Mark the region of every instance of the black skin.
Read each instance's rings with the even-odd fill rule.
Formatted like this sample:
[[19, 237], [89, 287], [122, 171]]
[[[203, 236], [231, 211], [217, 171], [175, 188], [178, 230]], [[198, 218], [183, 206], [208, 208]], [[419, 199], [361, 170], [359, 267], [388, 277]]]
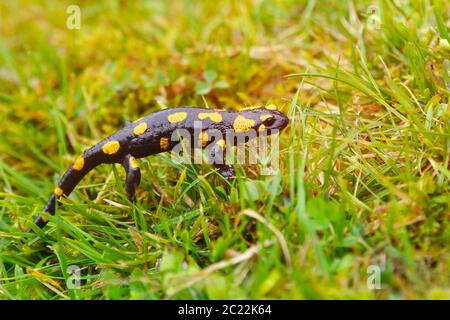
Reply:
[[[229, 180], [234, 178], [235, 174], [233, 167], [224, 163], [225, 144], [217, 143], [220, 138], [213, 138], [214, 134], [208, 134], [208, 139], [202, 144], [194, 134], [201, 130], [194, 128], [194, 121], [202, 126], [202, 131], [221, 133], [226, 142], [226, 134], [233, 134], [238, 138], [231, 140], [235, 146], [239, 138], [246, 142], [262, 133], [271, 134], [276, 130], [280, 131], [288, 125], [288, 118], [282, 113], [276, 110], [264, 108], [256, 108], [239, 111], [218, 111], [195, 107], [179, 107], [156, 112], [134, 122], [127, 122], [124, 127], [84, 152], [82, 156], [84, 164], [77, 167], [75, 162], [65, 173], [57, 185], [63, 193], [59, 195], [53, 192], [44, 208], [44, 212], [54, 215], [56, 202], [59, 198], [68, 196], [85, 175], [100, 164], [106, 164], [119, 163], [124, 167], [126, 174], [125, 188], [128, 199], [132, 202], [136, 202], [135, 191], [140, 182], [141, 176], [140, 170], [135, 159], [171, 150], [180, 142], [171, 140], [171, 136], [174, 131], [185, 128], [190, 134], [192, 148], [201, 148], [210, 147], [210, 156], [213, 164], [224, 178]], [[252, 120], [244, 132], [236, 131], [236, 119], [239, 116]], [[103, 148], [105, 144], [116, 141], [120, 147], [106, 153]], [[49, 222], [40, 215], [34, 222], [40, 229]], [[186, 116], [182, 120], [178, 117], [170, 123], [169, 116], [175, 114]], [[142, 124], [145, 123], [147, 128], [144, 132], [135, 132], [137, 125], [146, 126]], [[167, 143], [161, 144], [161, 139], [166, 139]], [[205, 114], [211, 114], [211, 117], [205, 117]]]

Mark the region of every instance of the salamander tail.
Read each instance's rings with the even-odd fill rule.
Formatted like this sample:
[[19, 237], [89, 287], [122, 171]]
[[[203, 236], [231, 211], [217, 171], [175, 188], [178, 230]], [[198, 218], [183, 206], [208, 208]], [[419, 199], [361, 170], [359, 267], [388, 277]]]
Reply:
[[[76, 160], [64, 174], [60, 181], [58, 183], [53, 192], [50, 196], [47, 203], [44, 208], [42, 212], [53, 215], [55, 214], [56, 206], [56, 202], [62, 197], [66, 197], [73, 191], [76, 186], [82, 179], [85, 175], [93, 169], [99, 164], [95, 157], [91, 156], [85, 157], [86, 153], [90, 155], [90, 152], [85, 152], [85, 154], [76, 159]], [[46, 219], [40, 215], [35, 219], [34, 224], [39, 227], [42, 228], [48, 223], [48, 219]], [[32, 232], [32, 230], [28, 228], [27, 232]]]

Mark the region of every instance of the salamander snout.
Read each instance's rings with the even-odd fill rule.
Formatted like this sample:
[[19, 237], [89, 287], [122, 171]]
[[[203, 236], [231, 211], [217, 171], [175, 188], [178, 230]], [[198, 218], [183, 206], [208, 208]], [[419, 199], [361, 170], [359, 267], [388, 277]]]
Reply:
[[289, 121], [288, 117], [281, 112], [279, 111], [274, 110], [272, 111], [271, 112], [271, 117], [267, 117], [266, 119], [262, 119], [261, 124], [262, 125], [263, 125], [266, 130], [275, 130], [275, 129], [280, 131], [287, 127], [289, 123]]

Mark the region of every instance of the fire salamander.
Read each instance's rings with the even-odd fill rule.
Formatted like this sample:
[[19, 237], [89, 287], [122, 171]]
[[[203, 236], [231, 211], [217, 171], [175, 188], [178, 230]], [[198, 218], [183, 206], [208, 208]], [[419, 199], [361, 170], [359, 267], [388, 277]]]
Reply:
[[[129, 200], [135, 202], [135, 191], [140, 182], [141, 174], [137, 159], [173, 149], [180, 142], [173, 138], [172, 133], [177, 130], [184, 129], [190, 133], [192, 146], [199, 148], [204, 148], [210, 145], [210, 154], [213, 164], [226, 179], [234, 178], [234, 168], [223, 161], [226, 142], [225, 136], [230, 133], [238, 137], [245, 136], [245, 141], [264, 132], [267, 136], [278, 130], [284, 129], [288, 124], [288, 118], [273, 105], [265, 107], [253, 107], [244, 109], [240, 111], [220, 111], [195, 107], [180, 107], [163, 110], [149, 115], [134, 122], [126, 122], [124, 128], [116, 132], [85, 151], [78, 157], [64, 174], [51, 195], [43, 211], [54, 216], [56, 201], [62, 197], [67, 197], [85, 175], [100, 164], [120, 163], [124, 168], [126, 173], [125, 191]], [[39, 215], [34, 222], [40, 229], [47, 224], [48, 220]], [[197, 137], [193, 134], [200, 123], [201, 129]], [[221, 133], [222, 137], [212, 134], [212, 130]], [[237, 141], [233, 138], [233, 145]]]

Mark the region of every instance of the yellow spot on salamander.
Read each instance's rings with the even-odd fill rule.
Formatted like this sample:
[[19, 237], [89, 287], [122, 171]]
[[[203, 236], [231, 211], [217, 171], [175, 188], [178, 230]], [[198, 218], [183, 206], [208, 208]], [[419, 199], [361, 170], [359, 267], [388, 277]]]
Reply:
[[223, 119], [221, 114], [217, 112], [210, 113], [206, 112], [204, 113], [200, 113], [198, 114], [198, 118], [201, 120], [208, 118], [212, 121], [215, 122], [221, 122]]
[[262, 107], [260, 106], [248, 106], [250, 107], [246, 107], [239, 109], [242, 111], [252, 110], [257, 109]]
[[131, 156], [129, 159], [129, 164], [132, 169], [140, 168], [139, 167], [139, 163], [135, 158]]
[[57, 186], [54, 190], [55, 195], [57, 196], [61, 196], [63, 194], [63, 190], [59, 187]]
[[271, 115], [267, 114], [265, 115], [261, 115], [260, 118], [261, 121], [264, 121], [268, 119], [274, 117]]
[[199, 144], [203, 147], [205, 147], [207, 144], [209, 139], [208, 134], [206, 131], [202, 131], [201, 133], [200, 131], [199, 138]]
[[238, 115], [234, 121], [233, 126], [233, 130], [234, 128], [235, 132], [246, 132], [250, 130], [255, 123], [255, 120], [247, 118], [241, 115]]
[[277, 109], [276, 105], [272, 104], [269, 105], [265, 107], [265, 108], [269, 110], [277, 110]]
[[117, 153], [117, 152], [120, 148], [120, 144], [118, 141], [114, 140], [112, 141], [110, 141], [103, 145], [102, 150], [105, 154], [107, 154], [111, 155]]
[[160, 149], [163, 151], [167, 150], [169, 147], [169, 139], [166, 137], [164, 137], [160, 139]]
[[[42, 216], [41, 217], [42, 221], [45, 223], [46, 223], [50, 221], [46, 218]], [[47, 211], [43, 211], [43, 214], [51, 214]]]
[[225, 140], [223, 139], [221, 139], [217, 141], [216, 144], [217, 145], [218, 145], [223, 149], [225, 149], [226, 145]]
[[261, 124], [258, 129], [258, 131], [261, 131], [259, 132], [264, 131], [266, 130], [266, 126], [263, 124]]
[[180, 122], [186, 119], [187, 115], [187, 112], [177, 112], [168, 116], [167, 118], [170, 123], [175, 123]]
[[140, 135], [144, 133], [147, 129], [148, 127], [146, 122], [141, 122], [143, 123], [140, 123], [134, 127], [133, 133], [136, 135]]
[[75, 161], [73, 165], [73, 169], [79, 171], [83, 169], [84, 165], [84, 160], [83, 156], [79, 156]]

